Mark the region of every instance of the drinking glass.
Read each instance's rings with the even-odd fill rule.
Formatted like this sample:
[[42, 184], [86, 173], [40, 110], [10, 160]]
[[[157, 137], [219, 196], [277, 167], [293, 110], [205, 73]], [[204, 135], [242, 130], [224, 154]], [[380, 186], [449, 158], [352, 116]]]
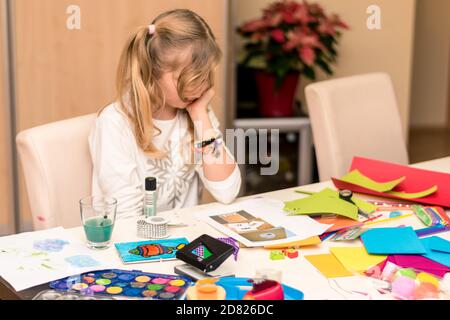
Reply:
[[102, 196], [89, 196], [80, 200], [80, 207], [81, 217], [87, 240], [88, 247], [95, 249], [107, 249], [110, 245], [111, 235], [113, 230], [116, 217], [117, 201], [115, 198]]

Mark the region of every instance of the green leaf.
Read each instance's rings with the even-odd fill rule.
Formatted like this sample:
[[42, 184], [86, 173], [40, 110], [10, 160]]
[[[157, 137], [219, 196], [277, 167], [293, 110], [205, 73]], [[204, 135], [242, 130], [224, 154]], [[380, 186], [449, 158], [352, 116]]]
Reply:
[[316, 59], [317, 66], [318, 64], [320, 68], [329, 75], [332, 75], [333, 73], [333, 72], [328, 65], [328, 64], [323, 61], [324, 60], [319, 59], [317, 61]]
[[263, 51], [261, 50], [255, 50], [257, 51], [252, 51], [248, 53], [248, 54], [242, 62], [242, 63], [244, 66], [248, 66], [253, 59], [261, 55], [262, 55]]
[[247, 50], [259, 50], [257, 49], [261, 50], [262, 48], [262, 43], [260, 42], [256, 42], [258, 43], [248, 43], [243, 47]]
[[305, 65], [303, 70], [303, 74], [308, 78], [312, 80], [314, 80], [316, 79], [316, 75], [314, 69], [306, 65]]

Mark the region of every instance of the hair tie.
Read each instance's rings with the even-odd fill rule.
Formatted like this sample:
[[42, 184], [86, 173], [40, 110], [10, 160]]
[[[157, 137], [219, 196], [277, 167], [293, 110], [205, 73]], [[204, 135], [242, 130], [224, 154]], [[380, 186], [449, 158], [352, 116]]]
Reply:
[[151, 35], [155, 33], [155, 26], [154, 24], [150, 24], [148, 27], [149, 33]]

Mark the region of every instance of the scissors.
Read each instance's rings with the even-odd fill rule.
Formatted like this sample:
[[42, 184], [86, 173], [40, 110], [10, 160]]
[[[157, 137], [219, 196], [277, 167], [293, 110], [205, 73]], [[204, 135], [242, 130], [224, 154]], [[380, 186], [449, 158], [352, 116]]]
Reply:
[[353, 204], [354, 205], [358, 208], [358, 214], [367, 218], [371, 217], [370, 216], [358, 207], [352, 199], [353, 195], [353, 192], [350, 190], [340, 190], [339, 193], [339, 198], [343, 200]]

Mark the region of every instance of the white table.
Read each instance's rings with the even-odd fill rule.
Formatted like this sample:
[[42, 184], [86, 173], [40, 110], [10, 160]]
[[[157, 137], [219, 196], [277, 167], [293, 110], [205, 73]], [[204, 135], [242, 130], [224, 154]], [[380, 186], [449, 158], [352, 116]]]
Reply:
[[[318, 246], [306, 247], [300, 249], [298, 258], [275, 261], [270, 260], [269, 255], [270, 251], [262, 248], [244, 248], [240, 249], [237, 263], [231, 256], [220, 268], [234, 271], [237, 277], [253, 277], [258, 268], [270, 268], [282, 270], [283, 283], [299, 289], [305, 293], [305, 299], [342, 299], [349, 298], [357, 300], [358, 296], [349, 296], [335, 290], [330, 286], [330, 282], [304, 258], [304, 255], [327, 253], [330, 246], [361, 246], [360, 240], [353, 242], [334, 242], [326, 241]], [[177, 215], [188, 227], [171, 228], [171, 237], [186, 237], [191, 241], [202, 234], [206, 233], [212, 236], [224, 236], [205, 223], [197, 221], [193, 217], [193, 213], [200, 208], [211, 210], [224, 207], [217, 202], [196, 207], [166, 212], [160, 214], [167, 216]], [[127, 265], [122, 264], [113, 246], [105, 251], [99, 252], [100, 257], [112, 267], [139, 270], [150, 272], [174, 274], [174, 266], [183, 263], [177, 260], [173, 261]], [[117, 221], [112, 238], [112, 242], [124, 242], [144, 240], [136, 237], [136, 222], [134, 218]], [[414, 165], [421, 168], [445, 172], [450, 172], [450, 157]], [[303, 196], [293, 191], [300, 188], [298, 187], [262, 194], [263, 196], [284, 201], [293, 200]], [[374, 226], [387, 226], [410, 225], [416, 229], [424, 227], [414, 216], [386, 223], [378, 224]], [[333, 187], [332, 182], [324, 182], [301, 187], [302, 190], [319, 191], [326, 187]], [[77, 228], [69, 229], [70, 233], [84, 242], [85, 238], [83, 228]], [[357, 281], [355, 277], [349, 278], [339, 278], [339, 283]], [[450, 240], [450, 232], [438, 234]], [[237, 202], [256, 197], [256, 196], [238, 198]], [[369, 199], [369, 196], [359, 195], [363, 198]]]

